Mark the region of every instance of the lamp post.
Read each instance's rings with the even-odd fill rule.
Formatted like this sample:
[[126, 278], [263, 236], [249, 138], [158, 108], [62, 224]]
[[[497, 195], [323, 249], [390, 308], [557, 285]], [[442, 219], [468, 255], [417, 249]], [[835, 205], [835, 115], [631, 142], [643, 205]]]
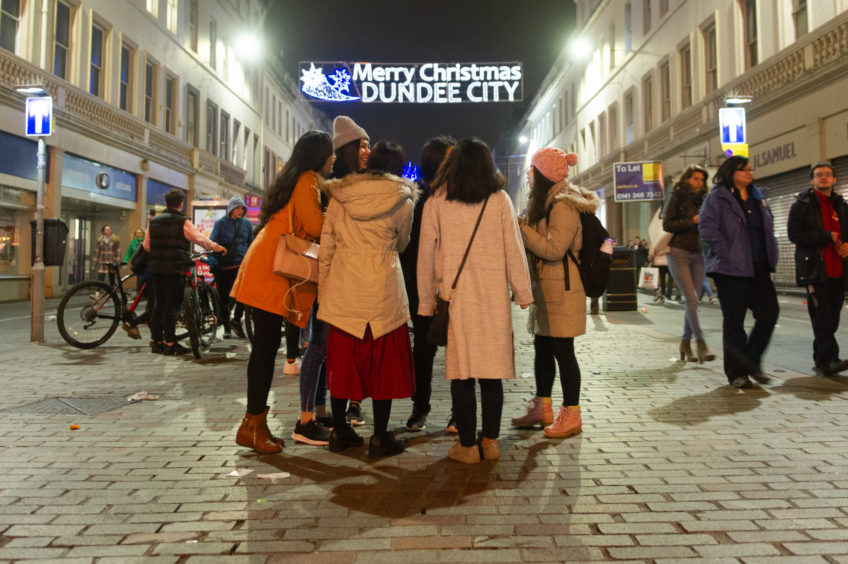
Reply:
[[16, 91], [26, 95], [26, 136], [38, 136], [37, 163], [37, 186], [35, 256], [31, 272], [31, 342], [44, 343], [44, 317], [45, 269], [43, 258], [44, 232], [44, 207], [45, 175], [47, 155], [44, 137], [52, 134], [52, 98], [47, 95], [47, 90], [41, 85], [15, 87]]

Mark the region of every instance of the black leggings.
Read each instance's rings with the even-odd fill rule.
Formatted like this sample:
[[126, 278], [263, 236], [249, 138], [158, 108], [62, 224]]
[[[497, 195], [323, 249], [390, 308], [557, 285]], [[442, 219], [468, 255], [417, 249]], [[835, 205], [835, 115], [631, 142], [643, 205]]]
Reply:
[[563, 392], [563, 405], [568, 406], [579, 405], [581, 378], [580, 369], [574, 351], [574, 339], [536, 335], [534, 340], [535, 354], [534, 362], [537, 397], [551, 397], [556, 371], [555, 363], [559, 366], [561, 387]]
[[[382, 437], [388, 434], [387, 430], [391, 412], [392, 400], [372, 400], [372, 405], [374, 424], [374, 435]], [[347, 426], [346, 415], [348, 400], [344, 398], [331, 397], [331, 408], [334, 426], [340, 429]]]
[[[465, 447], [476, 445], [477, 406], [474, 379], [451, 380], [451, 394], [453, 411], [456, 421], [460, 442]], [[497, 439], [499, 435], [500, 425], [503, 403], [503, 388], [501, 379], [479, 379], [481, 393], [482, 427], [482, 436], [491, 439]]]
[[279, 315], [254, 307], [253, 315], [254, 338], [247, 368], [247, 412], [253, 415], [261, 414], [267, 406], [267, 401], [273, 378], [277, 351], [281, 343], [282, 325], [284, 318]]
[[301, 328], [293, 323], [286, 321], [285, 326], [286, 354], [287, 360], [294, 360], [300, 356], [300, 344]]

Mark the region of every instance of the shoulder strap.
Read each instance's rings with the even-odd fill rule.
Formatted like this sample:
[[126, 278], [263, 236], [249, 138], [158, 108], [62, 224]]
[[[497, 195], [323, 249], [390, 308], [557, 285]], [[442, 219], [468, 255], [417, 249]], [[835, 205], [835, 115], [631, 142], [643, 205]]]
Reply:
[[290, 224], [290, 228], [289, 230], [290, 234], [294, 235], [293, 213], [292, 208], [292, 203], [291, 198], [287, 205], [288, 210], [289, 214]]
[[451, 287], [451, 291], [447, 301], [451, 301], [460, 275], [464, 267], [472, 244], [477, 232], [489, 198], [488, 196], [484, 201], [469, 242], [457, 273]]

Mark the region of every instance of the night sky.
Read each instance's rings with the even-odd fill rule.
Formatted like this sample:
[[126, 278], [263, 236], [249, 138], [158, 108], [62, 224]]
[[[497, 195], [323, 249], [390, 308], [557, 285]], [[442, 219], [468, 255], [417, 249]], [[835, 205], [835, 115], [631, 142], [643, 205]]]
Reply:
[[266, 53], [283, 53], [283, 65], [293, 78], [299, 79], [298, 64], [302, 61], [359, 61], [377, 63], [474, 63], [520, 61], [524, 64], [524, 102], [442, 104], [314, 103], [331, 117], [341, 114], [349, 115], [369, 133], [372, 144], [383, 138], [401, 143], [408, 159], [416, 162], [422, 144], [433, 135], [446, 134], [459, 138], [478, 136], [493, 147], [517, 124], [574, 27], [575, 3], [571, 0], [355, 0], [271, 0], [265, 26]]

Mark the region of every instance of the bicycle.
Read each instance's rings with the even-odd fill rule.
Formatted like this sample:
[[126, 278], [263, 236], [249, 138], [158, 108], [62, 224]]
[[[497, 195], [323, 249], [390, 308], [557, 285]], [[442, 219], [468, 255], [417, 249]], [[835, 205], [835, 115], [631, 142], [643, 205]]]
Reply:
[[[186, 327], [192, 353], [196, 359], [201, 358], [201, 350], [210, 346], [215, 339], [221, 308], [218, 292], [197, 275], [196, 260], [213, 252], [205, 251], [191, 254], [192, 263], [186, 274], [186, 283], [181, 314], [182, 321]], [[183, 337], [181, 335], [177, 335], [178, 340]]]
[[87, 349], [94, 348], [106, 342], [115, 332], [118, 326], [122, 322], [136, 329], [138, 317], [134, 312], [146, 293], [151, 291], [150, 279], [143, 281], [131, 303], [123, 285], [138, 275], [131, 273], [121, 278], [119, 268], [126, 262], [115, 262], [108, 265], [109, 272], [115, 274], [116, 283], [112, 287], [101, 281], [84, 281], [73, 286], [64, 296], [58, 305], [57, 321], [60, 334], [67, 343], [78, 348]]

